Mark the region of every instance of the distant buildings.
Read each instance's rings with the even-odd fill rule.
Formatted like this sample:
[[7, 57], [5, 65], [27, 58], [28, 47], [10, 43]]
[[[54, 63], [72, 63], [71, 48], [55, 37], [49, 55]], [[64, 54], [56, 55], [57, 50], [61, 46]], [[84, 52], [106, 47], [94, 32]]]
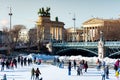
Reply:
[[66, 29], [66, 31], [67, 35], [66, 33], [67, 37], [67, 41], [70, 42], [78, 42], [83, 41], [83, 34], [82, 36], [83, 32], [83, 29], [77, 28], [73, 29], [75, 28], [70, 28]]
[[27, 43], [29, 40], [28, 30], [26, 29], [21, 29], [18, 34], [18, 41], [23, 43]]
[[[100, 31], [104, 32], [103, 33], [103, 36], [104, 40], [109, 41], [116, 41], [120, 40], [120, 20], [118, 19], [115, 20], [111, 19], [107, 19], [93, 18], [88, 20], [84, 22], [82, 28], [77, 28], [76, 26], [75, 30], [73, 27], [65, 29], [64, 27], [64, 23], [59, 21], [58, 22], [58, 17], [55, 21], [51, 21], [50, 18], [50, 16], [44, 17], [46, 16], [39, 16], [37, 21], [36, 23], [36, 27], [32, 29], [29, 30], [29, 42], [32, 44], [37, 43], [39, 41], [43, 43], [47, 43], [51, 40], [60, 41], [77, 42], [86, 41], [98, 41], [100, 37]], [[25, 36], [27, 37], [27, 38], [23, 40], [28, 40], [28, 36]], [[18, 37], [21, 38], [22, 40], [22, 37]], [[22, 31], [24, 31], [23, 29]], [[21, 33], [22, 35], [22, 32]]]
[[118, 41], [119, 40], [120, 42], [120, 19], [114, 19], [116, 20], [112, 19], [103, 19], [97, 18], [94, 18], [90, 19], [84, 22], [83, 25], [83, 32], [84, 36], [83, 37], [83, 41], [98, 41], [100, 36], [100, 31], [104, 32], [103, 33], [103, 37], [105, 41]]
[[[55, 21], [50, 20], [50, 14], [49, 16], [43, 15], [45, 16], [41, 15], [38, 18], [37, 22], [36, 20], [35, 28], [29, 30], [29, 31], [26, 29], [22, 29], [19, 31], [17, 43], [18, 42], [33, 44], [37, 44], [38, 42], [47, 43], [51, 41], [52, 40], [58, 42], [66, 41], [70, 42], [74, 42], [89, 41], [98, 41], [100, 37], [100, 31], [104, 32], [103, 33], [103, 39], [106, 41], [120, 41], [120, 19], [104, 19], [96, 18], [92, 18], [84, 22], [83, 21], [82, 28], [77, 28], [70, 27], [72, 28], [66, 28], [65, 30], [64, 25], [65, 25], [64, 22], [60, 22], [56, 16]], [[9, 43], [9, 42], [6, 36], [8, 36], [8, 34], [1, 31], [0, 34], [0, 46], [4, 46]]]

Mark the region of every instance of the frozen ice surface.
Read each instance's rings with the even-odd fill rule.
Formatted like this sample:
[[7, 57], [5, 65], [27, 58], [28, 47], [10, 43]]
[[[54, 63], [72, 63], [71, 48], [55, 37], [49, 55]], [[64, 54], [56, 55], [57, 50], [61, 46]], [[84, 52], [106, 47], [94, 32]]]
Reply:
[[[88, 70], [86, 74], [83, 69], [83, 75], [78, 76], [76, 72], [76, 70], [72, 69], [70, 77], [68, 74], [68, 70], [67, 67], [63, 68], [60, 68], [56, 66], [48, 64], [43, 64], [39, 65], [33, 64], [30, 66], [25, 66], [21, 67], [19, 64], [17, 69], [5, 69], [4, 71], [0, 71], [0, 79], [2, 79], [3, 75], [6, 74], [7, 76], [7, 80], [32, 80], [30, 79], [31, 75], [31, 69], [34, 67], [36, 70], [37, 66], [40, 70], [42, 74], [41, 75], [43, 78], [43, 80], [102, 80], [101, 74], [102, 70], [101, 71], [97, 71], [97, 69], [95, 68], [88, 68]], [[110, 78], [105, 80], [117, 80], [115, 76], [115, 71], [112, 69], [110, 69], [109, 72], [110, 72], [109, 77]]]

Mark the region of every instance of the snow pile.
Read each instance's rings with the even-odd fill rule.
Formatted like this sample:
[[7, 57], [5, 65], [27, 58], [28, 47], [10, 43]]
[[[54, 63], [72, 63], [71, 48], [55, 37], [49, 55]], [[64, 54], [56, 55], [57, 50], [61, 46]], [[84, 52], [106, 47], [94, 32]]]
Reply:
[[[80, 55], [76, 56], [61, 56], [59, 57], [60, 61], [62, 60], [66, 61], [64, 60], [73, 60], [71, 61], [76, 60], [78, 61], [83, 60], [88, 61], [88, 63], [92, 64], [90, 63], [95, 64], [96, 64], [96, 62], [98, 59], [98, 57], [83, 57]], [[100, 61], [105, 61], [106, 63], [106, 65], [112, 65], [112, 67], [117, 59], [113, 59], [106, 57], [102, 60]]]

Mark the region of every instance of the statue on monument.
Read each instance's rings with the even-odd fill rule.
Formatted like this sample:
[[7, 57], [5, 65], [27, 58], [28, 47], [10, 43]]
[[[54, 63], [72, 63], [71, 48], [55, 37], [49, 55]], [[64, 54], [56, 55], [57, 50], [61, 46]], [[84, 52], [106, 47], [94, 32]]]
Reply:
[[50, 11], [49, 13], [50, 9], [48, 6], [46, 9], [46, 11], [43, 7], [39, 9], [38, 14], [39, 16], [50, 17]]

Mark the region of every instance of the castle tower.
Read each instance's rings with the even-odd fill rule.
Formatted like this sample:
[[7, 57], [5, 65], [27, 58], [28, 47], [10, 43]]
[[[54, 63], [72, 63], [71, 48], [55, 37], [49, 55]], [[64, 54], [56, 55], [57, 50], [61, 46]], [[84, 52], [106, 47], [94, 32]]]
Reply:
[[104, 53], [105, 55], [104, 50], [104, 44], [103, 37], [103, 33], [104, 32], [100, 31], [100, 41], [98, 43], [98, 57], [99, 59], [103, 59], [104, 57]]

